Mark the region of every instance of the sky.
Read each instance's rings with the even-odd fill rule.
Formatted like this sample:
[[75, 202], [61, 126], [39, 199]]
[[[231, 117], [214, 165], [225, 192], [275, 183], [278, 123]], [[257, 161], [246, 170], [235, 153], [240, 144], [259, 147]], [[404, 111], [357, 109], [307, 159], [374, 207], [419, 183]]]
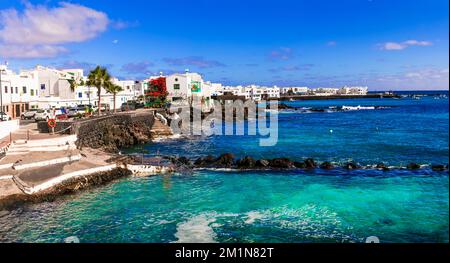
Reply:
[[369, 86], [369, 90], [416, 90], [449, 89], [449, 2], [445, 0], [308, 0], [276, 0], [271, 1], [235, 0], [182, 0], [132, 0], [122, 1], [88, 0], [56, 1], [50, 0], [0, 0], [0, 61], [7, 61], [10, 68], [16, 70], [34, 68], [37, 64], [58, 68], [82, 68], [87, 71], [98, 65], [106, 66], [113, 75], [121, 79], [143, 79], [151, 75], [168, 74], [188, 70], [201, 73], [204, 79], [229, 85], [247, 85], [251, 84], [284, 86], [339, 87], [346, 85], [358, 85]]

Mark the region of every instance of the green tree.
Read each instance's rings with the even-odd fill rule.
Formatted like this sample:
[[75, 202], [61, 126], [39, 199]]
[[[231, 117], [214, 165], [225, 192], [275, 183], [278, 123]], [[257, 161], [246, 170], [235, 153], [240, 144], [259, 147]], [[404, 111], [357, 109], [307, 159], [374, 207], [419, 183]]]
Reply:
[[67, 79], [68, 83], [69, 81], [71, 91], [74, 92], [75, 92], [76, 88], [79, 86], [84, 86], [84, 81], [82, 80], [78, 81], [74, 79]]
[[111, 77], [106, 68], [104, 67], [97, 66], [94, 70], [90, 71], [90, 72], [87, 78], [87, 85], [90, 86], [95, 87], [97, 88], [98, 100], [98, 115], [102, 114], [101, 113], [101, 90], [102, 88], [106, 89], [113, 84], [111, 82]]
[[114, 114], [116, 111], [116, 94], [124, 90], [123, 89], [121, 86], [113, 84], [110, 84], [106, 89], [106, 91], [112, 94], [113, 94], [113, 102]]

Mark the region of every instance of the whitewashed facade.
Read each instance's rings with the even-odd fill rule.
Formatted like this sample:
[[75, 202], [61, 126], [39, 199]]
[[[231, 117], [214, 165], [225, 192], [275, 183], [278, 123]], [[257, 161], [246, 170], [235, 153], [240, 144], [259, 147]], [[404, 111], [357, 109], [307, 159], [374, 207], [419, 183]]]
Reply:
[[1, 83], [0, 82], [1, 101], [3, 106], [1, 110], [7, 114], [12, 118], [20, 118], [21, 114], [31, 108], [37, 108], [38, 104], [39, 92], [37, 82], [37, 74], [30, 72], [22, 72], [17, 74], [11, 70], [5, 65], [0, 65]]

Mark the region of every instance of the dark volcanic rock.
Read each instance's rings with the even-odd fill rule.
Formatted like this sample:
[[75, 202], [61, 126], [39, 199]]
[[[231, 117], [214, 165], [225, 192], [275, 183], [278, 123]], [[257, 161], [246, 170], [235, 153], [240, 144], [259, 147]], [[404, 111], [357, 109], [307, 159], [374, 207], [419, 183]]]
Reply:
[[269, 161], [269, 166], [273, 168], [279, 168], [284, 169], [293, 168], [294, 166], [293, 162], [290, 159], [286, 158], [276, 158]]
[[344, 167], [346, 169], [350, 170], [354, 169], [358, 169], [358, 167], [355, 163], [351, 162], [349, 162], [345, 164]]
[[325, 162], [321, 164], [320, 167], [322, 169], [324, 169], [329, 170], [334, 168], [334, 165], [332, 163], [328, 162]]
[[310, 169], [318, 167], [317, 166], [317, 165], [314, 160], [315, 159], [309, 158], [304, 161], [305, 167], [306, 168]]
[[[294, 110], [298, 108], [291, 106], [290, 106], [284, 103], [280, 103], [278, 104], [278, 108], [279, 110], [290, 109], [294, 109]], [[268, 110], [270, 107], [270, 106], [268, 103], [266, 107], [267, 107]]]
[[261, 160], [257, 160], [256, 162], [256, 166], [261, 168], [265, 168], [269, 166], [270, 162], [268, 160], [262, 159]]
[[207, 155], [209, 156], [203, 158], [201, 157], [197, 159], [194, 163], [195, 166], [199, 167], [203, 167], [208, 166], [214, 163], [215, 161], [215, 160], [214, 156], [210, 155]]
[[192, 164], [190, 160], [188, 158], [184, 157], [180, 157], [176, 160], [177, 162], [177, 164], [185, 165], [187, 166], [191, 166]]
[[256, 164], [256, 160], [249, 156], [247, 156], [237, 161], [237, 164], [238, 168], [243, 169], [250, 169], [255, 168]]
[[415, 163], [410, 163], [407, 165], [407, 169], [413, 170], [420, 169], [420, 165]]
[[432, 165], [432, 170], [435, 171], [444, 171], [446, 169], [444, 165]]
[[303, 169], [306, 168], [306, 164], [303, 162], [294, 162], [294, 166], [297, 168]]
[[377, 164], [376, 168], [379, 169], [383, 170], [384, 171], [388, 171], [389, 169], [384, 163], [380, 163], [378, 164]]
[[223, 154], [216, 159], [214, 163], [218, 166], [221, 167], [229, 167], [233, 166], [234, 162], [234, 155], [231, 153], [226, 153], [224, 154]]

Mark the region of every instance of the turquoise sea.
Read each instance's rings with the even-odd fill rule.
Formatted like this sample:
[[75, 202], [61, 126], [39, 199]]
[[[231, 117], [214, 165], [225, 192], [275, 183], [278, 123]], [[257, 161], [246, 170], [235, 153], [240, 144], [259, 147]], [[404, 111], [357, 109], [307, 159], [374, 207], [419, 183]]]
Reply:
[[[426, 168], [414, 171], [398, 169], [385, 172], [372, 169], [349, 171], [338, 169], [329, 171], [325, 170], [266, 171], [262, 172], [212, 171], [204, 170], [186, 174], [124, 179], [105, 186], [62, 198], [55, 202], [24, 206], [0, 217], [0, 242], [62, 242], [66, 237], [75, 236], [83, 242], [364, 242], [368, 236], [377, 236], [381, 242], [449, 242], [449, 184], [448, 171], [438, 172]], [[248, 155], [259, 158], [288, 157], [295, 160], [311, 157], [320, 162], [327, 161], [342, 163], [352, 160], [365, 166], [380, 163], [401, 167], [411, 162], [427, 165], [449, 163], [449, 100], [430, 96], [419, 99], [365, 99], [287, 102], [291, 105], [306, 108], [327, 108], [337, 106], [386, 106], [382, 109], [341, 112], [305, 112], [284, 111], [279, 114], [279, 138], [276, 147], [258, 147], [259, 137], [249, 136], [218, 136], [152, 143], [144, 147], [152, 153], [195, 157], [232, 152], [239, 158]], [[137, 147], [123, 152], [139, 152], [141, 148]]]

